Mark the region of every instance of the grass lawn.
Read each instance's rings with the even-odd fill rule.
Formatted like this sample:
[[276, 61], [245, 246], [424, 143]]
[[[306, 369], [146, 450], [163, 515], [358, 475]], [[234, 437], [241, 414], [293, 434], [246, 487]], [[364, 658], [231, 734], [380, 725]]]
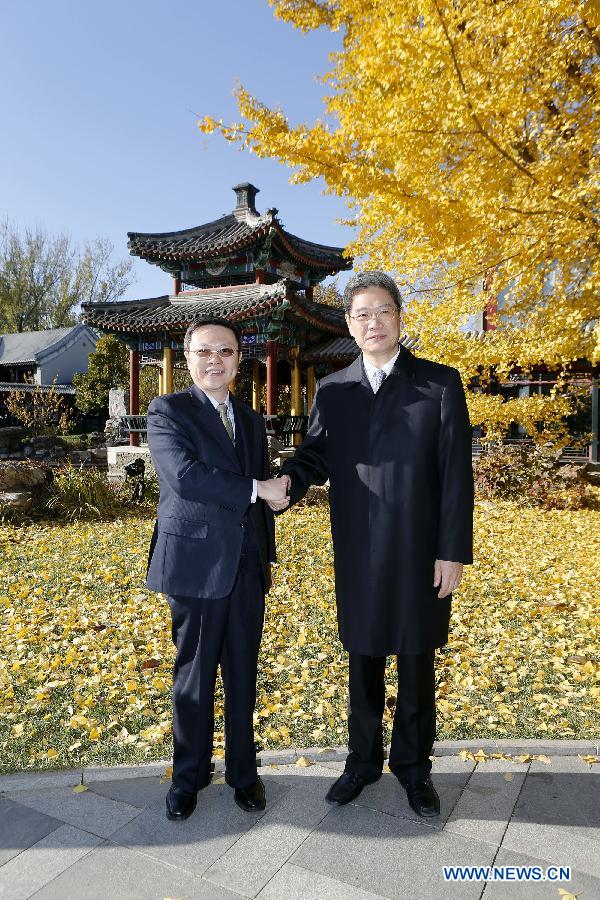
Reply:
[[[172, 651], [167, 604], [162, 597], [146, 591], [142, 582], [152, 521], [133, 517], [110, 522], [0, 526], [0, 771], [149, 760], [170, 756], [170, 699]], [[476, 511], [476, 564], [469, 568], [455, 601], [450, 641], [438, 656], [438, 738], [527, 737], [600, 738], [600, 662], [598, 646], [600, 563], [600, 520], [597, 511], [544, 511], [510, 502], [478, 501]], [[332, 562], [327, 507], [298, 507], [277, 520], [279, 561], [270, 595], [260, 661], [256, 732], [261, 747], [336, 746], [346, 742], [346, 659], [337, 639]], [[396, 691], [393, 660], [389, 660], [386, 722], [390, 723]], [[222, 696], [217, 697], [215, 746], [217, 754], [223, 749]]]

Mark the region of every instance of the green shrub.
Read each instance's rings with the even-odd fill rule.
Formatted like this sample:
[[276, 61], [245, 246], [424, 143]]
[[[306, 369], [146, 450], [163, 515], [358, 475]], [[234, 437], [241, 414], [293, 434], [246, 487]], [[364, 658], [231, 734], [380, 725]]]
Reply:
[[51, 495], [46, 507], [59, 518], [68, 521], [79, 519], [103, 519], [115, 514], [123, 502], [109, 481], [105, 473], [99, 470], [76, 468], [71, 465], [55, 475], [51, 489]]

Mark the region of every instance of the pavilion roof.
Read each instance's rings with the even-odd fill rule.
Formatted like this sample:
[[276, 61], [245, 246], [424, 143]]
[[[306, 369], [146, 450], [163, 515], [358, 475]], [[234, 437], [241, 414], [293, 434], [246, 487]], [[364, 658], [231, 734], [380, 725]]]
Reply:
[[287, 280], [283, 279], [272, 285], [262, 285], [256, 284], [203, 289], [180, 293], [173, 297], [167, 295], [151, 299], [105, 303], [87, 303], [82, 305], [82, 320], [93, 328], [114, 333], [150, 333], [158, 330], [185, 329], [194, 320], [204, 315], [219, 316], [241, 323], [267, 313], [287, 301], [292, 312], [325, 330], [341, 333], [345, 330], [342, 310], [306, 300], [305, 296], [294, 291]]
[[325, 274], [351, 268], [352, 260], [343, 257], [343, 248], [316, 243], [301, 238], [286, 230], [277, 216], [278, 209], [272, 208], [262, 215], [257, 212], [254, 205], [254, 196], [259, 191], [247, 182], [234, 188], [238, 197], [238, 205], [233, 212], [213, 221], [184, 230], [156, 233], [128, 232], [128, 246], [131, 254], [158, 265], [201, 262], [221, 257], [261, 244], [269, 234], [281, 247], [285, 255], [309, 267], [320, 270]]

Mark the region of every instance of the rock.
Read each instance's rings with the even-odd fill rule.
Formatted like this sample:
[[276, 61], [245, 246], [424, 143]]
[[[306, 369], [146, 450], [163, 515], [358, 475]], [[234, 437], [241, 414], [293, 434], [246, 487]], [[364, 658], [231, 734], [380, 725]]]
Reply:
[[0, 494], [0, 512], [13, 511], [18, 511], [22, 512], [27, 510], [31, 507], [33, 500], [33, 496], [31, 492], [25, 491], [2, 491]]
[[69, 454], [69, 459], [73, 465], [84, 465], [90, 461], [90, 452], [86, 450], [72, 450]]
[[129, 414], [129, 396], [127, 391], [117, 388], [113, 388], [109, 390], [109, 419], [119, 419], [123, 416]]
[[0, 466], [0, 491], [12, 491], [21, 489], [30, 490], [41, 486], [47, 481], [49, 476], [46, 469], [22, 463], [14, 462], [10, 462]]
[[54, 436], [39, 435], [31, 437], [30, 441], [36, 452], [52, 450], [58, 443], [59, 447], [62, 443]]
[[565, 482], [570, 482], [572, 483], [578, 481], [583, 480], [585, 466], [579, 465], [568, 464], [561, 466], [558, 473]]
[[122, 424], [120, 417], [114, 417], [107, 420], [106, 422], [104, 434], [104, 439], [107, 445], [112, 446], [126, 445], [129, 441], [129, 436]]

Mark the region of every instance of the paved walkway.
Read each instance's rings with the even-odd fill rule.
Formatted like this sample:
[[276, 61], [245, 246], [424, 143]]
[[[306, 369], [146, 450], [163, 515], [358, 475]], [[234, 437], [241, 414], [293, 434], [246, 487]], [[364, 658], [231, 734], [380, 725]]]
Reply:
[[[87, 769], [82, 773], [86, 791], [74, 792], [82, 772], [45, 773], [0, 777], [0, 897], [13, 899], [30, 897], [81, 900], [196, 898], [226, 900], [257, 896], [263, 900], [373, 900], [377, 898], [560, 898], [559, 887], [584, 900], [600, 897], [600, 765], [590, 765], [579, 756], [597, 756], [598, 746], [592, 742], [469, 742], [437, 744], [432, 773], [442, 802], [440, 820], [423, 820], [413, 814], [397, 781], [389, 772], [347, 807], [331, 807], [323, 800], [326, 791], [343, 767], [343, 751], [292, 751], [261, 756], [261, 774], [267, 790], [267, 810], [255, 816], [238, 809], [217, 765], [214, 782], [200, 794], [196, 812], [185, 823], [169, 823], [164, 816], [164, 798], [168, 787], [162, 763], [134, 768]], [[445, 882], [442, 866], [494, 866], [507, 879], [516, 878], [516, 867], [538, 866], [542, 876], [549, 866], [571, 867], [571, 880], [520, 882], [513, 880]], [[457, 756], [462, 746], [475, 752], [482, 747], [488, 759]], [[519, 761], [516, 754], [546, 756]], [[512, 759], [488, 757], [493, 753], [511, 755]]]

